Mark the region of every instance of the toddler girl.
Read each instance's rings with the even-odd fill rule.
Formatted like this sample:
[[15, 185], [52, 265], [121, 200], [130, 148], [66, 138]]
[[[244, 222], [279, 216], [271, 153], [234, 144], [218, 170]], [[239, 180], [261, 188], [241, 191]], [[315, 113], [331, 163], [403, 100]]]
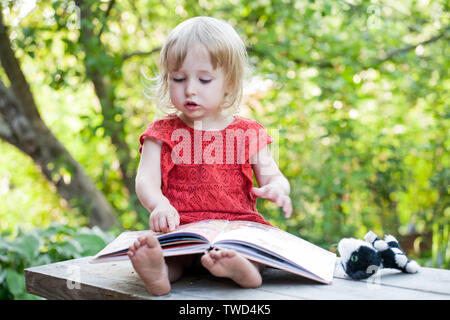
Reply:
[[[243, 92], [243, 77], [247, 56], [244, 43], [234, 29], [226, 22], [208, 17], [197, 17], [185, 21], [172, 30], [162, 48], [157, 92], [159, 104], [167, 109], [169, 115], [150, 124], [140, 137], [141, 155], [136, 181], [136, 192], [143, 206], [151, 212], [149, 222], [151, 230], [158, 232], [174, 231], [180, 225], [206, 219], [243, 220], [269, 224], [256, 210], [256, 198], [261, 197], [274, 202], [283, 209], [286, 217], [290, 217], [292, 210], [289, 183], [279, 170], [267, 147], [273, 140], [258, 122], [238, 116], [229, 111], [238, 107]], [[131, 247], [128, 254], [136, 271], [144, 282], [148, 291], [155, 296], [170, 293], [170, 283], [180, 278], [184, 269], [193, 263], [194, 255], [164, 258], [162, 250], [156, 237], [150, 236], [138, 239]], [[257, 287], [261, 285], [260, 266], [232, 250], [221, 249], [208, 251], [201, 258], [201, 264], [215, 276], [230, 278], [242, 287]], [[253, 171], [260, 188], [253, 187]]]

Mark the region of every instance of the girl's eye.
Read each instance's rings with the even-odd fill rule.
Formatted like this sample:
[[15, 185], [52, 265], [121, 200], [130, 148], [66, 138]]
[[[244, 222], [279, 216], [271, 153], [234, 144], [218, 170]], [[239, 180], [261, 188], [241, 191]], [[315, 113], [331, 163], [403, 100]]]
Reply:
[[173, 81], [177, 82], [181, 82], [184, 81], [184, 78], [173, 78]]
[[205, 83], [209, 83], [213, 80], [209, 79], [200, 79], [200, 82]]

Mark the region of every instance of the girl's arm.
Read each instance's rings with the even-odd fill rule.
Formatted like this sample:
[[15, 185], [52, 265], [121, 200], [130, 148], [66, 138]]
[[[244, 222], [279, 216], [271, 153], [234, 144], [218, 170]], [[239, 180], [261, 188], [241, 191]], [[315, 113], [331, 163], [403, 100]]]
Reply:
[[289, 196], [290, 192], [290, 185], [288, 181], [281, 172], [270, 153], [268, 146], [262, 148], [262, 149], [250, 159], [255, 176], [259, 186], [259, 188], [253, 188], [252, 191], [256, 196], [264, 198], [276, 203], [280, 207], [282, 207], [286, 218], [289, 218], [292, 212], [292, 202]]
[[143, 143], [141, 156], [139, 164], [135, 183], [136, 193], [142, 205], [151, 213], [149, 223], [151, 230], [158, 232], [165, 232], [174, 230], [179, 224], [179, 216], [177, 211], [170, 203], [168, 199], [162, 194], [161, 187], [161, 169], [160, 162], [162, 142], [147, 137]]

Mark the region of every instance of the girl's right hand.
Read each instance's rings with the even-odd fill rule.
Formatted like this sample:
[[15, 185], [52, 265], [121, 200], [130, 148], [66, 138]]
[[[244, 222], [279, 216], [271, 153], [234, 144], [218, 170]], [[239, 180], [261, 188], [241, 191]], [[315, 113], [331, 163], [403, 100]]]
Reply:
[[155, 232], [168, 232], [173, 231], [179, 226], [180, 222], [179, 215], [176, 209], [169, 203], [164, 203], [156, 206], [154, 210], [151, 213], [149, 220], [150, 229]]

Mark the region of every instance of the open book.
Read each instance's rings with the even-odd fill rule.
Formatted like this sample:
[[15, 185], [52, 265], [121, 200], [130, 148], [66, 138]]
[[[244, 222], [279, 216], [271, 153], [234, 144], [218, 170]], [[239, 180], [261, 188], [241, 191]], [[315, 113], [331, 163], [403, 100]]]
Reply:
[[150, 231], [135, 231], [125, 232], [121, 234], [94, 257], [91, 263], [105, 262], [128, 259], [127, 252], [129, 247], [138, 237], [153, 234], [157, 237], [163, 250], [164, 256], [171, 256], [202, 253], [215, 247], [232, 249], [249, 259], [273, 267], [277, 268], [327, 284], [332, 281], [334, 272], [336, 255], [289, 233], [274, 227], [258, 223], [245, 221], [209, 220], [202, 221], [179, 226], [176, 231], [165, 233], [154, 233]]

